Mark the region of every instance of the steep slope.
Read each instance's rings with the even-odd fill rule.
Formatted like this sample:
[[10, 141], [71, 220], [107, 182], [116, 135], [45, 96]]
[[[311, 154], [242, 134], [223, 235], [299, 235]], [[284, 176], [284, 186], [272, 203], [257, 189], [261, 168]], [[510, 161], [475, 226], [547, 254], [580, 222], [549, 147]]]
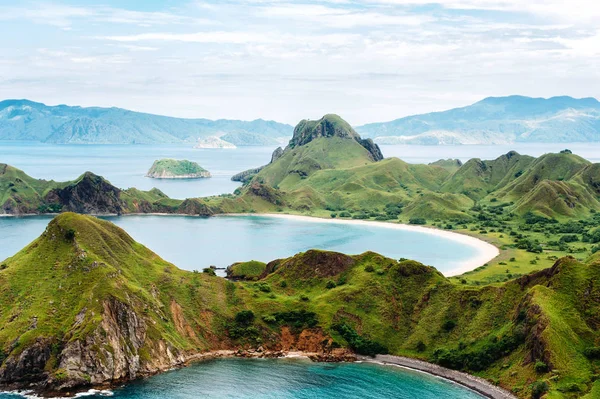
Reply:
[[446, 111], [406, 117], [389, 122], [368, 124], [356, 128], [359, 133], [382, 144], [504, 144], [516, 142], [600, 142], [600, 103], [594, 98], [575, 99], [570, 97], [534, 98], [519, 96], [490, 97], [469, 106]]
[[480, 199], [492, 192], [501, 188], [522, 174], [534, 159], [533, 157], [520, 155], [514, 150], [493, 160], [483, 161], [479, 159], [471, 159], [468, 161], [441, 186], [441, 190], [445, 192], [462, 193], [474, 199]]
[[71, 387], [129, 379], [167, 369], [184, 362], [188, 354], [227, 346], [220, 320], [227, 316], [225, 281], [202, 274], [183, 272], [154, 254], [111, 223], [87, 216], [65, 213], [53, 220], [42, 235], [21, 252], [5, 261], [0, 277], [0, 319], [3, 327], [0, 331], [0, 348], [3, 352], [0, 382], [14, 384], [43, 383], [46, 390], [67, 390]]
[[272, 186], [291, 187], [300, 180], [306, 178], [315, 172], [321, 170], [359, 166], [379, 161], [383, 158], [378, 146], [371, 141], [361, 139], [348, 123], [336, 115], [326, 115], [321, 119], [314, 121], [303, 120], [294, 128], [294, 134], [287, 147], [270, 164], [266, 166], [254, 178], [264, 184], [268, 184]]
[[135, 112], [117, 108], [105, 108], [95, 107], [85, 108], [62, 105], [51, 106], [26, 100], [6, 100], [0, 102], [0, 140], [33, 140], [51, 143], [96, 144], [138, 144], [195, 142], [199, 137], [220, 136], [227, 135], [227, 141], [237, 145], [273, 145], [291, 136], [292, 126], [271, 121], [257, 120], [251, 121], [192, 119], [175, 118]]

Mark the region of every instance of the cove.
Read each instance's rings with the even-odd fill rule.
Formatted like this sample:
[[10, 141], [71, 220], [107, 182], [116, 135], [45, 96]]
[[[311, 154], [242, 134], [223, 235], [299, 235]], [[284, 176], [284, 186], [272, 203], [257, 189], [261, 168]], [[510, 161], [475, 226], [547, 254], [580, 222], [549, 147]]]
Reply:
[[[386, 228], [374, 223], [351, 224], [314, 220], [310, 221], [266, 216], [220, 216], [208, 218], [181, 216], [131, 215], [105, 218], [126, 230], [132, 237], [178, 267], [188, 270], [200, 270], [210, 266], [225, 267], [237, 261], [257, 260], [267, 262], [275, 259], [287, 257], [309, 249], [319, 249], [336, 251], [348, 254], [359, 254], [370, 250], [395, 259], [404, 258], [413, 259], [434, 267], [446, 274], [452, 274], [470, 263], [472, 269], [484, 263], [472, 263], [486, 257], [486, 248], [426, 232]], [[11, 256], [41, 234], [50, 220], [50, 216], [32, 216], [19, 218], [0, 218], [0, 260]]]
[[[304, 359], [221, 359], [196, 363], [186, 368], [175, 370], [143, 380], [135, 381], [113, 391], [112, 397], [116, 399], [187, 399], [195, 398], [220, 399], [230, 398], [247, 399], [337, 399], [341, 398], [350, 399], [368, 398], [375, 399], [393, 398], [398, 399], [482, 399], [480, 395], [461, 386], [433, 376], [401, 368], [365, 363], [314, 363]], [[0, 398], [7, 399], [13, 396], [0, 394]], [[104, 396], [94, 395], [86, 397], [99, 398]]]

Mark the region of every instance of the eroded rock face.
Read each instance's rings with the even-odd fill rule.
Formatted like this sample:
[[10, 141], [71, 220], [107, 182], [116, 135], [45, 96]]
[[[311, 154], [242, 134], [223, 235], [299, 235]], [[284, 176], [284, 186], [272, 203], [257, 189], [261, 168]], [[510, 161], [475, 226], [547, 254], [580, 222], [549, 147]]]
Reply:
[[21, 352], [19, 355], [10, 357], [5, 361], [3, 366], [0, 370], [0, 383], [5, 384], [22, 384], [44, 380], [48, 375], [45, 369], [46, 364], [51, 356], [51, 341], [41, 338]]
[[69, 211], [88, 214], [120, 214], [124, 211], [124, 206], [120, 198], [120, 190], [101, 177], [87, 171], [77, 183], [58, 189], [51, 190], [45, 197], [45, 202], [52, 204], [60, 204], [63, 206], [62, 211]]
[[374, 143], [371, 139], [362, 139], [358, 133], [345, 121], [337, 115], [326, 115], [317, 121], [303, 120], [295, 127], [293, 137], [289, 143], [288, 148], [295, 148], [299, 146], [305, 145], [314, 140], [323, 137], [337, 137], [345, 139], [351, 139], [356, 141], [368, 151], [370, 156], [373, 161], [379, 161], [384, 158], [378, 145]]

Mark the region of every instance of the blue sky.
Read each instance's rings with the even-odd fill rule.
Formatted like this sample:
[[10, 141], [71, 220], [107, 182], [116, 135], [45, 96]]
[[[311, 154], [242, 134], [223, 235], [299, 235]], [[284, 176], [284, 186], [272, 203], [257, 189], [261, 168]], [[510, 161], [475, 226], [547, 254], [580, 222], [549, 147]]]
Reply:
[[390, 120], [406, 115], [466, 105], [488, 96], [519, 94], [540, 97], [569, 94], [575, 97], [600, 96], [600, 2], [593, 0], [417, 0], [365, 0], [293, 1], [289, 0], [161, 1], [106, 0], [102, 1], [0, 1], [0, 53], [0, 98], [26, 98], [51, 104], [115, 106], [141, 111], [185, 117], [253, 119], [262, 118], [294, 123], [303, 118], [317, 118], [326, 113], [338, 113], [354, 124]]

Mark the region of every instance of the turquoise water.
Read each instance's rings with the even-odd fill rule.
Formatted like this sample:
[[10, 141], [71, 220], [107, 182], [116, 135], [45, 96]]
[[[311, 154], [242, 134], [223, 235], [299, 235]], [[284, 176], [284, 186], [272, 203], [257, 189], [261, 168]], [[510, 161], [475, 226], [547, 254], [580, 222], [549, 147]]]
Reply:
[[[271, 154], [275, 147], [241, 147], [232, 150], [216, 149], [194, 149], [189, 146], [173, 145], [58, 145], [29, 142], [0, 141], [0, 163], [7, 163], [23, 170], [33, 177], [63, 181], [74, 179], [86, 171], [91, 171], [106, 178], [119, 188], [135, 187], [144, 190], [157, 187], [173, 198], [185, 198], [207, 196], [233, 192], [240, 184], [230, 181], [230, 177], [238, 172], [263, 165], [270, 161]], [[520, 144], [487, 146], [477, 145], [447, 146], [426, 146], [388, 145], [380, 146], [385, 157], [398, 157], [410, 163], [427, 163], [443, 158], [458, 158], [465, 162], [471, 158], [492, 159], [513, 150], [536, 157], [547, 152], [557, 152], [568, 147], [575, 153], [594, 162], [600, 162], [600, 143], [552, 144]], [[145, 174], [155, 160], [161, 158], [189, 159], [197, 162], [211, 172], [213, 177], [209, 179], [182, 180], [164, 180], [145, 178]]]
[[[299, 221], [261, 216], [223, 216], [206, 218], [179, 216], [163, 216], [141, 215], [104, 218], [123, 228], [135, 239], [148, 247], [165, 259], [186, 270], [198, 270], [213, 265], [223, 268], [237, 261], [259, 260], [265, 262], [285, 257], [313, 248], [338, 251], [349, 254], [357, 254], [371, 250], [396, 259], [402, 257], [417, 260], [436, 267], [442, 272], [455, 269], [465, 261], [477, 255], [478, 249], [446, 238], [420, 232], [397, 230], [373, 226]], [[43, 232], [51, 218], [45, 215], [19, 218], [0, 218], [0, 260], [13, 255]]]
[[[389, 399], [481, 399], [481, 396], [467, 389], [447, 381], [429, 375], [395, 367], [352, 363], [335, 364], [313, 363], [307, 360], [293, 359], [224, 359], [198, 363], [186, 368], [169, 372], [143, 380], [134, 382], [114, 391], [114, 399], [224, 399], [228, 398], [247, 399]], [[0, 394], [0, 398], [7, 399], [12, 396]]]

